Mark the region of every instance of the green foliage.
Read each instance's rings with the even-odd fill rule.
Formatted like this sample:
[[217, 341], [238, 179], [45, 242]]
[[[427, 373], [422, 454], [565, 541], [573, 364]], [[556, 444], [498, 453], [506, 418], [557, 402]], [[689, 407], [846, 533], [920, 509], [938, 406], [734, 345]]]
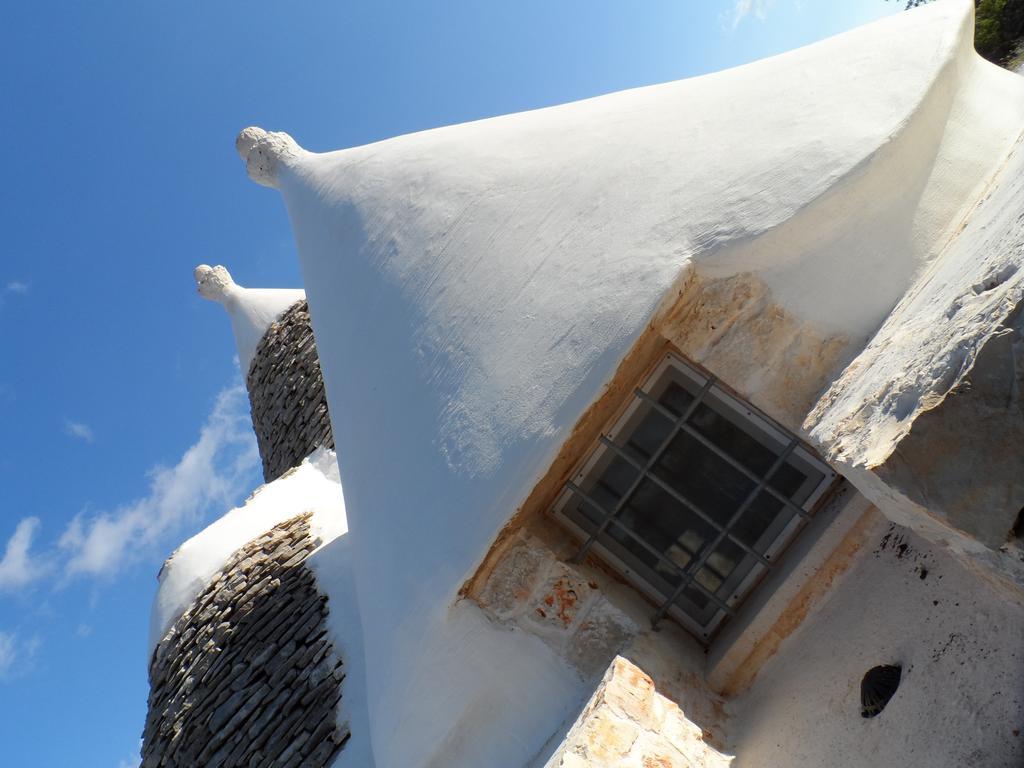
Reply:
[[1004, 33], [1002, 21], [1004, 10], [1008, 0], [981, 0], [976, 8], [975, 46], [980, 55], [990, 60], [1001, 54], [1004, 43], [1010, 42], [1004, 39]]
[[[990, 61], [1002, 64], [1024, 40], [1024, 0], [975, 0], [976, 11], [975, 34], [975, 47], [979, 54]], [[908, 10], [930, 2], [930, 0], [906, 0], [904, 7]]]

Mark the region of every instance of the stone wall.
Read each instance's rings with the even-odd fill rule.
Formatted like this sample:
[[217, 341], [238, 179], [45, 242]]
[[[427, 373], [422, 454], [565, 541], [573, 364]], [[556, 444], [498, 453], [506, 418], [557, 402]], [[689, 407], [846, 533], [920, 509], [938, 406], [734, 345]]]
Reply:
[[[702, 676], [706, 661], [704, 648], [671, 621], [663, 622], [655, 632], [649, 621], [655, 609], [631, 587], [593, 563], [571, 563], [568, 556], [578, 548], [557, 526], [537, 523], [505, 540], [489, 571], [482, 574], [467, 596], [476, 601], [490, 621], [536, 636], [589, 682], [594, 693], [547, 766], [689, 766], [672, 755], [706, 754], [711, 767], [729, 720], [722, 699], [709, 688]], [[646, 714], [637, 719], [616, 709], [618, 701], [643, 699]], [[661, 754], [670, 762], [641, 762]], [[610, 686], [621, 693], [604, 694]]]
[[262, 338], [253, 357], [247, 377], [253, 424], [256, 433], [266, 482], [272, 481], [289, 469], [299, 464], [319, 446], [334, 448], [334, 444], [323, 380], [306, 300], [296, 303], [271, 325]]
[[318, 593], [312, 571], [303, 562], [317, 545], [310, 532], [308, 513], [283, 523], [239, 549], [157, 646], [150, 668], [150, 696], [142, 748], [143, 768], [201, 766], [208, 768], [283, 766], [314, 768], [329, 765], [348, 739], [349, 731], [335, 723], [345, 669], [327, 636], [327, 598]]
[[677, 704], [657, 691], [653, 679], [628, 659], [615, 657], [594, 694], [556, 752], [546, 764], [546, 768], [728, 768], [731, 759], [706, 743], [707, 734], [687, 718]]
[[604, 672], [609, 662], [635, 636], [641, 632], [641, 624], [611, 603], [601, 590], [596, 575], [569, 564], [538, 537], [522, 531], [508, 543], [479, 592], [473, 596], [489, 618], [501, 624], [513, 625], [540, 638], [588, 679], [595, 679]]

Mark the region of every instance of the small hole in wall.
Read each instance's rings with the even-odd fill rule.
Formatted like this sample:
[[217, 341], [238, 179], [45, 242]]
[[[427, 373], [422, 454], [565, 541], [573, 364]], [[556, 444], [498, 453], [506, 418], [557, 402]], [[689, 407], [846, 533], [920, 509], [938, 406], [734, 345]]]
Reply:
[[861, 689], [862, 717], [871, 718], [880, 714], [895, 693], [900, 683], [902, 670], [901, 665], [882, 665], [874, 667], [867, 672], [862, 680]]
[[1011, 529], [1011, 537], [1019, 539], [1024, 539], [1024, 508], [1022, 508], [1019, 513], [1013, 526]]

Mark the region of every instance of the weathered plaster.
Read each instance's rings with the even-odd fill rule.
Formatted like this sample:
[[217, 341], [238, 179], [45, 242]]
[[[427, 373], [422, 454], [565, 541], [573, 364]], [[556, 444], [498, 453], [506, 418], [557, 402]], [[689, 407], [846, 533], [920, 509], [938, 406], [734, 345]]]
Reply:
[[570, 565], [538, 536], [520, 532], [507, 543], [489, 577], [474, 598], [491, 619], [538, 636], [586, 679], [593, 680], [605, 670], [612, 657], [644, 630], [642, 611], [630, 611], [611, 602], [605, 594], [615, 581], [610, 575], [589, 567]]
[[479, 591], [470, 594], [494, 623], [535, 636], [593, 687], [618, 656], [626, 657], [650, 679], [654, 680], [661, 696], [683, 708], [710, 742], [720, 743], [727, 723], [720, 697], [711, 690], [703, 679], [705, 660], [704, 650], [692, 637], [670, 622], [666, 622], [655, 632], [649, 622], [655, 608], [615, 574], [604, 569], [596, 559], [576, 565], [568, 560], [577, 547], [560, 527], [539, 519], [527, 530], [521, 530], [506, 541], [487, 577], [478, 582]]
[[806, 415], [827, 385], [836, 377], [851, 354], [854, 342], [842, 333], [824, 334], [813, 326], [796, 318], [773, 299], [771, 290], [758, 274], [745, 273], [723, 278], [701, 278], [695, 270], [690, 275], [673, 307], [655, 323], [662, 337], [679, 349], [687, 358], [704, 366], [729, 387], [794, 432], [799, 432]]
[[538, 482], [532, 489], [517, 511], [502, 527], [471, 577], [462, 585], [459, 595], [477, 594], [494, 566], [500, 561], [502, 550], [514, 536], [528, 526], [537, 524], [540, 518], [547, 513], [566, 482], [577, 469], [584, 456], [591, 450], [604, 429], [615, 420], [628, 403], [633, 389], [660, 360], [669, 347], [655, 325], [650, 325], [643, 332], [633, 347], [621, 362], [599, 396], [585, 411]]
[[[870, 532], [870, 544], [862, 548], [847, 571], [783, 641], [746, 693], [730, 702], [729, 752], [736, 755], [735, 767], [812, 766], [816, 768], [849, 768], [963, 766], [1015, 768], [1024, 762], [1024, 599], [995, 589], [947, 551], [878, 516]], [[860, 681], [869, 668], [881, 664], [902, 664], [903, 673], [899, 688], [880, 715], [868, 720], [860, 716]]]
[[785, 609], [778, 613], [769, 629], [758, 633], [746, 643], [747, 654], [740, 662], [719, 671], [710, 680], [723, 697], [732, 698], [748, 689], [768, 661], [777, 654], [783, 642], [799, 628], [812, 610], [822, 603], [839, 578], [850, 568], [864, 545], [869, 531], [878, 524], [879, 514], [873, 507], [864, 512], [814, 573], [805, 578], [798, 592], [788, 600]]
[[257, 127], [249, 127], [242, 130], [236, 138], [236, 149], [246, 165], [249, 177], [258, 184], [273, 188], [277, 187], [279, 167], [305, 153], [287, 133], [279, 132], [269, 132]]
[[1019, 209], [1024, 195], [1024, 147], [1019, 141], [990, 189], [937, 260], [898, 305], [868, 346], [848, 367], [807, 417], [805, 427], [827, 457], [891, 518], [957, 550], [979, 552], [1023, 585], [1024, 576], [1011, 560], [982, 552], [976, 541], [993, 551], [1005, 543], [1024, 502], [1024, 431], [1024, 347], [1021, 314], [1024, 291], [1024, 222]]

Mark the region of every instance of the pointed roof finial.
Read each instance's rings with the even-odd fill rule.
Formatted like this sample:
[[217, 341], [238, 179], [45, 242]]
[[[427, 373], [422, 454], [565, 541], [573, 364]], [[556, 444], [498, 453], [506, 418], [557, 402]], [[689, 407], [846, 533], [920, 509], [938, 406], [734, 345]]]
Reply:
[[194, 269], [194, 275], [197, 285], [197, 292], [204, 298], [224, 304], [230, 295], [237, 292], [239, 287], [233, 280], [227, 269], [220, 265], [212, 266], [201, 264]]
[[305, 151], [285, 132], [270, 132], [258, 127], [247, 127], [241, 131], [236, 140], [236, 149], [242, 159], [246, 162], [248, 175], [259, 184], [273, 188], [277, 188], [277, 176], [279, 164], [292, 158]]
[[193, 270], [199, 295], [206, 299], [220, 303], [226, 310], [230, 317], [243, 373], [247, 372], [259, 341], [272, 323], [297, 302], [305, 298], [304, 291], [293, 289], [258, 289], [246, 288], [235, 283], [225, 266], [200, 264]]

